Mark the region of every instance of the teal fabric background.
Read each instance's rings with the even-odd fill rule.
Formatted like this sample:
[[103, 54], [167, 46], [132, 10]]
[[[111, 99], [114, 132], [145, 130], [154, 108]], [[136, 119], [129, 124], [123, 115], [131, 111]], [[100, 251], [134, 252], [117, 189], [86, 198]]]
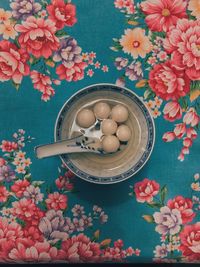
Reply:
[[[83, 52], [88, 51], [94, 51], [97, 55], [97, 59], [110, 68], [107, 73], [97, 70], [93, 77], [85, 76], [83, 80], [76, 82], [70, 82], [62, 81], [61, 86], [54, 86], [56, 92], [54, 97], [46, 103], [40, 100], [40, 93], [34, 89], [31, 80], [28, 76], [24, 78], [19, 90], [15, 90], [10, 82], [0, 83], [0, 112], [1, 116], [0, 125], [0, 140], [8, 140], [16, 130], [22, 128], [35, 139], [32, 143], [28, 144], [26, 148], [27, 155], [31, 158], [32, 162], [31, 170], [33, 179], [38, 180], [45, 180], [45, 185], [52, 185], [56, 191], [55, 180], [58, 175], [58, 168], [60, 165], [60, 161], [59, 157], [54, 157], [41, 160], [37, 160], [34, 155], [34, 146], [44, 143], [48, 143], [53, 141], [54, 126], [57, 115], [64, 102], [72, 95], [83, 87], [96, 83], [114, 83], [119, 76], [119, 74], [114, 65], [114, 61], [115, 53], [108, 47], [112, 46], [112, 38], [123, 35], [124, 29], [124, 15], [114, 8], [113, 0], [74, 0], [77, 10], [77, 23], [72, 27], [67, 29], [67, 32], [76, 39]], [[146, 222], [141, 215], [149, 213], [149, 208], [143, 204], [138, 203], [135, 198], [129, 196], [130, 188], [128, 187], [145, 178], [155, 180], [161, 185], [167, 185], [168, 189], [168, 199], [181, 195], [187, 197], [191, 197], [191, 183], [193, 175], [200, 171], [200, 142], [199, 137], [195, 140], [189, 154], [183, 162], [178, 161], [177, 157], [181, 148], [181, 142], [164, 143], [162, 137], [165, 132], [172, 128], [172, 124], [163, 119], [162, 115], [155, 120], [156, 130], [156, 140], [153, 152], [148, 162], [142, 170], [133, 177], [122, 183], [111, 185], [97, 185], [88, 183], [77, 178], [75, 180], [75, 186], [77, 193], [71, 194], [69, 200], [70, 206], [79, 203], [89, 210], [95, 204], [101, 206], [105, 210], [109, 217], [106, 226], [100, 226], [102, 239], [110, 237], [112, 240], [123, 239], [126, 247], [131, 246], [139, 248], [142, 251], [140, 257], [129, 257], [128, 261], [133, 262], [146, 262], [151, 261], [154, 256], [153, 251], [156, 245], [160, 244], [160, 236], [155, 231], [155, 226]], [[130, 81], [126, 82], [126, 87], [131, 89], [137, 94], [143, 96], [143, 91], [134, 87], [136, 82]], [[0, 7], [5, 9], [9, 8], [7, 0], [1, 0]], [[200, 217], [196, 216], [193, 223], [198, 221]], [[92, 232], [91, 228], [86, 234]]]

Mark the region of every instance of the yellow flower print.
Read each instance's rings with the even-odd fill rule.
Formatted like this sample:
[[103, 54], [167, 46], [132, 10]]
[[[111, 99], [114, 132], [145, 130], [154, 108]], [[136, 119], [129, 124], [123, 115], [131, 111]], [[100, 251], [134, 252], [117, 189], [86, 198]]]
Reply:
[[12, 14], [10, 11], [5, 11], [4, 9], [0, 8], [0, 22], [5, 22], [9, 20], [11, 18]]
[[190, 0], [188, 5], [188, 9], [193, 12], [191, 14], [197, 18], [198, 19], [200, 19], [200, 1], [198, 0]]
[[10, 38], [14, 40], [17, 35], [17, 33], [14, 28], [14, 25], [8, 21], [9, 22], [6, 22], [2, 24], [0, 24], [0, 34], [2, 34], [4, 39], [8, 39], [7, 40]]
[[145, 35], [145, 31], [141, 28], [137, 28], [133, 29], [127, 29], [126, 28], [125, 33], [120, 40], [120, 43], [122, 47], [124, 52], [132, 55], [132, 57], [136, 59], [137, 58], [140, 56], [140, 57], [145, 58], [146, 54], [150, 52], [152, 49], [152, 45], [148, 37], [148, 36]]
[[200, 183], [198, 182], [194, 183], [193, 184], [192, 182], [191, 187], [194, 191], [200, 191]]

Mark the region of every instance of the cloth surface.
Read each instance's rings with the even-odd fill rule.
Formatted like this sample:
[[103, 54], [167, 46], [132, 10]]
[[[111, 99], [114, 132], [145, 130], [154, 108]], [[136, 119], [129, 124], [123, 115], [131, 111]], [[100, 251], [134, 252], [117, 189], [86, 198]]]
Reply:
[[[198, 135], [200, 95], [200, 0], [148, 0], [144, 1], [122, 0], [74, 0], [70, 2], [62, 0], [43, 1], [25, 0], [0, 0], [0, 99], [1, 129], [0, 133], [1, 147], [0, 172], [0, 262], [54, 262], [58, 261], [75, 262], [116, 262], [120, 261], [133, 262], [200, 262], [200, 202], [199, 198], [200, 186], [199, 178], [200, 168], [199, 162], [200, 142]], [[62, 165], [59, 156], [37, 161], [34, 154], [34, 147], [39, 144], [52, 142], [55, 122], [58, 112], [66, 100], [76, 92], [86, 86], [104, 82], [126, 86], [142, 97], [155, 118], [156, 138], [154, 150], [148, 162], [142, 170], [133, 177], [122, 183], [102, 186], [88, 183], [76, 177]]]

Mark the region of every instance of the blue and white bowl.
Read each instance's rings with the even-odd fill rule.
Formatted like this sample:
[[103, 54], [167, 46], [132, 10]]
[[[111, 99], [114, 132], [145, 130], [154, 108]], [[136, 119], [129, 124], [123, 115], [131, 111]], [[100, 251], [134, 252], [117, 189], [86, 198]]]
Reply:
[[148, 109], [142, 100], [132, 91], [126, 88], [117, 86], [113, 84], [95, 84], [82, 89], [73, 95], [62, 107], [58, 115], [55, 126], [55, 141], [59, 141], [68, 138], [72, 137], [71, 128], [79, 110], [88, 103], [93, 103], [101, 101], [121, 103], [127, 107], [129, 111], [129, 118], [126, 124], [131, 128], [132, 136], [125, 148], [118, 152], [107, 155], [99, 155], [91, 153], [77, 154], [67, 154], [60, 156], [64, 164], [74, 173], [79, 177], [89, 182], [101, 184], [109, 184], [123, 181], [135, 175], [147, 162], [153, 150], [155, 138], [155, 130], [154, 121]]

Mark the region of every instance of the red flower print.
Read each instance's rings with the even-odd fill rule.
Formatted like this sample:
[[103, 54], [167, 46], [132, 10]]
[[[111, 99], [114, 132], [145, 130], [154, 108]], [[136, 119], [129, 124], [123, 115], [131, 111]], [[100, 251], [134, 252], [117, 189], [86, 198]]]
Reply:
[[[29, 245], [34, 244], [34, 242], [23, 237], [19, 238], [17, 238], [13, 241], [9, 240], [8, 242], [6, 239], [3, 239], [1, 244], [0, 245], [0, 256], [1, 262], [8, 262], [13, 263], [13, 259], [10, 258], [9, 255], [12, 250], [17, 248], [19, 244], [23, 244], [25, 246], [31, 246]], [[12, 233], [11, 234], [12, 236]]]
[[196, 222], [198, 223], [191, 225], [187, 225], [185, 226], [180, 234], [181, 244], [179, 248], [182, 252], [183, 256], [187, 258], [190, 262], [192, 261], [196, 261], [200, 260], [200, 222]]
[[1, 146], [2, 152], [11, 152], [18, 149], [18, 145], [17, 143], [3, 140]]
[[168, 99], [176, 100], [181, 97], [186, 95], [189, 92], [190, 88], [190, 81], [188, 77], [186, 76], [184, 71], [180, 70], [178, 70], [171, 65], [173, 65], [171, 61], [166, 61], [165, 63], [154, 65], [153, 69], [150, 71], [149, 76], [149, 84], [151, 88], [155, 93], [158, 96], [165, 100], [170, 100]]
[[74, 63], [72, 67], [67, 67], [63, 64], [59, 65], [56, 69], [56, 72], [59, 77], [61, 80], [74, 81], [82, 80], [84, 77], [84, 70], [87, 66], [88, 65], [84, 62], [79, 62], [81, 63]]
[[83, 262], [96, 262], [100, 261], [100, 256], [101, 252], [100, 248], [100, 244], [91, 241], [88, 237], [83, 234], [79, 234], [78, 236], [74, 236], [65, 241], [62, 242], [62, 246], [58, 257], [61, 260], [65, 260], [69, 262], [74, 262], [78, 263]]
[[89, 58], [93, 60], [94, 59], [96, 58], [96, 53], [94, 52], [90, 52], [89, 54]]
[[173, 102], [168, 102], [165, 106], [163, 111], [164, 115], [164, 118], [167, 120], [172, 122], [172, 121], [180, 119], [182, 116], [182, 111], [181, 107], [177, 101], [171, 101]]
[[195, 216], [196, 215], [192, 209], [193, 205], [193, 203], [191, 199], [189, 198], [185, 198], [181, 196], [178, 196], [173, 199], [170, 199], [167, 204], [167, 206], [171, 209], [178, 209], [180, 211], [183, 224], [185, 224], [192, 221]]
[[166, 132], [163, 136], [163, 138], [162, 136], [163, 141], [168, 142], [172, 142], [175, 138], [176, 137], [174, 133], [175, 132]]
[[184, 19], [179, 19], [175, 27], [170, 30], [167, 34], [167, 38], [166, 38], [164, 43], [164, 47], [169, 54], [171, 54], [171, 59], [175, 68], [179, 70], [185, 70], [188, 77], [192, 80], [200, 80], [200, 48], [199, 50], [200, 44], [200, 21], [196, 19], [196, 21]]
[[[68, 177], [63, 176], [59, 176], [59, 178], [57, 178], [55, 182], [58, 189], [66, 189], [70, 191], [74, 188], [74, 185], [71, 183], [70, 182]], [[73, 175], [74, 177], [74, 174]]]
[[21, 219], [31, 219], [31, 216], [33, 216], [35, 207], [35, 204], [31, 201], [33, 200], [29, 199], [24, 198], [20, 200], [12, 203], [13, 207], [13, 209], [12, 211], [14, 216], [16, 216], [20, 218]]
[[114, 242], [114, 247], [122, 248], [124, 245], [122, 240], [120, 239]]
[[40, 220], [44, 215], [44, 212], [39, 209], [32, 201], [33, 200], [29, 199], [24, 198], [20, 200], [12, 203], [13, 206], [12, 211], [13, 215], [26, 222], [29, 226], [34, 225], [38, 225], [38, 224]]
[[5, 164], [6, 166], [6, 161], [2, 158], [0, 158], [0, 167], [4, 166]]
[[141, 203], [147, 202], [149, 203], [153, 201], [153, 197], [158, 194], [160, 187], [160, 185], [156, 182], [154, 180], [150, 180], [146, 178], [143, 181], [139, 182], [134, 185], [134, 191], [136, 195], [136, 198], [138, 202], [143, 202]]
[[34, 209], [34, 213], [32, 217], [31, 216], [31, 221], [30, 219], [27, 223], [28, 226], [36, 226], [40, 223], [39, 222], [41, 219], [42, 218], [44, 217], [44, 212], [42, 211], [35, 205]]
[[8, 192], [10, 191], [7, 191], [5, 186], [0, 186], [0, 202], [6, 202], [10, 193]]
[[43, 93], [41, 99], [45, 101], [49, 100], [51, 96], [53, 96], [55, 93], [54, 89], [52, 87], [52, 81], [49, 76], [48, 76], [44, 74], [34, 70], [35, 71], [31, 71], [30, 77], [31, 77], [33, 83], [33, 87]]
[[41, 242], [45, 239], [44, 238], [42, 234], [38, 228], [39, 227], [33, 226], [28, 227], [30, 226], [23, 228], [24, 234], [24, 236], [28, 239], [32, 240], [33, 241], [37, 241]]
[[77, 22], [76, 15], [76, 9], [75, 5], [68, 3], [67, 4], [63, 1], [65, 0], [52, 0], [52, 3], [46, 7], [49, 14], [49, 18], [51, 19], [55, 22], [57, 29], [62, 29], [65, 25], [68, 26], [72, 26]]
[[187, 148], [192, 146], [193, 141], [191, 141], [193, 140], [187, 137], [185, 139], [184, 137], [183, 143], [184, 147], [188, 147]]
[[147, 15], [145, 20], [149, 28], [153, 31], [157, 31], [161, 32], [163, 31], [167, 32], [170, 28], [171, 26], [176, 25], [178, 19], [187, 17], [186, 11], [186, 7], [187, 3], [181, 0], [147, 0], [141, 3], [141, 8], [143, 12]]
[[1, 40], [0, 43], [0, 81], [2, 82], [7, 81], [11, 79], [17, 84], [20, 84], [22, 80], [23, 76], [27, 76], [28, 75], [30, 71], [29, 67], [26, 62], [29, 56], [22, 49], [18, 49], [16, 45], [5, 40]]
[[66, 209], [67, 205], [67, 196], [62, 194], [57, 193], [59, 192], [54, 192], [53, 194], [49, 194], [48, 197], [49, 198], [45, 200], [48, 209], [52, 209], [57, 210], [61, 209], [62, 210]]
[[72, 171], [68, 170], [65, 174], [66, 177], [70, 179], [75, 177], [75, 175]]
[[55, 259], [57, 258], [57, 254], [58, 252], [56, 247], [51, 247], [51, 246], [48, 242], [44, 241], [45, 242], [37, 242], [34, 244], [33, 245], [30, 241], [27, 245], [27, 243], [18, 242], [16, 247], [12, 249], [9, 253], [8, 258], [16, 262], [50, 262]]
[[17, 240], [18, 239], [23, 237], [23, 232], [21, 226], [15, 222], [13, 222], [9, 223], [7, 219], [8, 218], [4, 218], [0, 217], [0, 248], [4, 241], [8, 242], [11, 241], [13, 242]]
[[25, 179], [23, 180], [19, 180], [15, 181], [15, 182], [11, 187], [11, 191], [15, 193], [15, 194], [18, 198], [22, 197], [24, 192], [26, 189], [30, 184], [31, 183], [27, 180]]
[[194, 108], [190, 108], [184, 116], [183, 118], [183, 122], [187, 124], [189, 124], [193, 127], [195, 126], [199, 123], [200, 119], [196, 112]]
[[21, 33], [18, 39], [19, 43], [28, 53], [33, 55], [37, 58], [43, 57], [47, 58], [51, 56], [53, 52], [54, 51], [58, 49], [59, 45], [59, 40], [55, 35], [56, 29], [55, 24], [52, 20], [48, 19], [46, 20], [42, 18], [36, 18], [32, 16], [31, 16], [26, 19], [27, 20], [22, 22], [22, 24], [17, 24], [15, 27], [16, 30]]

